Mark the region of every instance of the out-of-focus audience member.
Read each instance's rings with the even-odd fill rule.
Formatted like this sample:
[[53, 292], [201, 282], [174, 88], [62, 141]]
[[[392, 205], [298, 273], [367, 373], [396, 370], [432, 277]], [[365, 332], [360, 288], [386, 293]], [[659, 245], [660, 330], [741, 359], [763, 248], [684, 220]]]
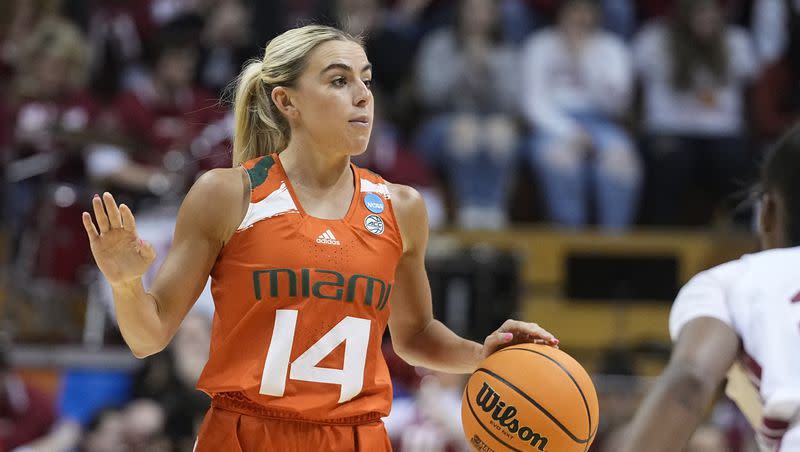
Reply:
[[0, 3], [0, 94], [7, 95], [6, 86], [12, 78], [14, 74], [22, 50], [21, 46], [33, 30], [45, 19], [51, 19], [57, 16], [60, 0], [6, 0]]
[[[72, 209], [80, 210], [75, 192], [72, 188], [67, 189], [67, 196], [59, 197], [56, 189], [59, 184], [69, 184], [79, 190], [86, 185], [83, 154], [94, 145], [94, 121], [99, 110], [93, 96], [86, 88], [88, 56], [85, 41], [79, 29], [69, 22], [56, 18], [46, 18], [30, 31], [18, 46], [17, 66], [11, 93], [5, 100], [7, 104], [8, 149], [4, 168], [9, 188], [4, 191], [11, 244], [18, 245], [23, 234], [44, 234], [45, 230], [61, 229], [59, 240], [34, 239], [37, 249], [28, 248], [26, 259], [37, 262], [25, 271], [41, 277], [73, 283], [78, 279], [78, 268], [88, 260], [88, 247], [83, 239], [76, 247], [78, 230], [67, 213]], [[15, 246], [11, 255], [17, 255]]]
[[568, 0], [562, 5], [557, 26], [535, 34], [526, 45], [522, 59], [524, 77], [522, 95], [524, 112], [534, 130], [530, 148], [534, 169], [540, 180], [551, 220], [559, 225], [573, 228], [586, 225], [589, 220], [589, 195], [596, 200], [598, 225], [609, 230], [623, 230], [634, 222], [641, 179], [641, 167], [632, 141], [625, 130], [617, 124], [618, 118], [627, 112], [633, 84], [633, 73], [628, 48], [619, 38], [599, 28], [599, 12], [596, 4], [589, 0]]
[[[93, 97], [85, 88], [88, 57], [85, 41], [79, 29], [70, 23], [59, 19], [46, 19], [26, 35], [18, 50], [17, 71], [10, 96], [6, 100], [10, 114], [12, 158], [28, 157], [35, 154], [51, 155], [56, 161], [50, 164], [63, 176], [79, 180], [82, 176], [81, 152], [89, 144], [84, 134], [89, 131], [98, 109]], [[30, 204], [28, 197], [20, 201]], [[27, 179], [23, 175], [19, 175], [19, 180]]]
[[197, 68], [199, 84], [221, 97], [225, 89], [238, 74], [244, 62], [255, 53], [255, 49], [249, 46], [250, 17], [249, 12], [241, 0], [225, 0], [217, 3], [209, 10], [202, 33], [199, 57]]
[[100, 411], [90, 423], [78, 447], [79, 452], [133, 452], [138, 451], [159, 452], [184, 451], [171, 443], [164, 433], [165, 419], [163, 410], [156, 402], [146, 399], [137, 399], [122, 408], [107, 408]]
[[194, 83], [198, 51], [196, 39], [183, 21], [164, 25], [157, 35], [157, 51], [153, 54], [148, 78], [135, 89], [122, 94], [115, 104], [116, 129], [130, 139], [129, 154], [110, 147], [89, 156], [89, 166], [97, 181], [146, 194], [162, 195], [167, 192], [182, 193], [200, 169], [231, 164], [229, 154], [223, 147], [229, 135], [223, 125], [221, 134], [215, 134], [215, 148], [206, 151], [203, 159], [193, 156], [198, 144], [196, 139], [202, 136], [208, 128], [224, 122], [224, 114], [219, 105], [218, 98]]
[[417, 86], [420, 100], [432, 113], [431, 118], [422, 123], [416, 147], [426, 155], [432, 165], [447, 169], [448, 182], [454, 195], [457, 212], [456, 224], [464, 228], [478, 228], [497, 229], [504, 227], [508, 221], [508, 200], [511, 183], [515, 173], [515, 159], [518, 146], [518, 132], [514, 117], [517, 111], [518, 81], [515, 69], [515, 50], [504, 41], [499, 26], [497, 4], [490, 0], [461, 0], [458, 5], [456, 25], [433, 32], [422, 42], [417, 62]]
[[210, 405], [210, 397], [194, 388], [207, 359], [210, 343], [210, 320], [204, 315], [192, 312], [184, 321], [178, 331], [172, 344], [167, 350], [148, 359], [144, 367], [135, 379], [134, 396], [139, 399], [151, 399], [163, 414], [163, 430], [176, 449], [182, 451], [191, 451], [203, 418]]
[[46, 434], [55, 422], [55, 411], [52, 400], [43, 393], [27, 384], [13, 371], [10, 359], [10, 346], [4, 339], [0, 337], [0, 451], [10, 451], [27, 444]]
[[396, 401], [387, 423], [387, 427], [394, 449], [400, 452], [415, 452], [419, 451], [436, 452], [464, 452], [471, 450], [465, 439], [461, 422], [461, 400], [466, 380], [465, 376], [419, 370], [425, 373], [412, 397], [403, 398]]
[[764, 66], [756, 83], [754, 91], [754, 112], [753, 119], [763, 144], [769, 145], [782, 133], [800, 121], [800, 84], [796, 83], [800, 75], [800, 2], [780, 0], [756, 0], [754, 5], [753, 24], [753, 34], [756, 46]]
[[659, 225], [680, 224], [687, 221], [684, 207], [688, 204], [688, 196], [699, 186], [710, 192], [710, 202], [716, 206], [728, 195], [737, 190], [737, 185], [744, 179], [749, 161], [745, 123], [746, 89], [757, 73], [758, 65], [749, 35], [744, 30], [725, 24], [722, 10], [715, 0], [679, 0], [669, 22], [648, 24], [635, 41], [635, 59], [643, 89], [644, 129], [647, 136], [645, 150], [649, 165], [649, 220]]
[[106, 102], [110, 101], [123, 89], [135, 85], [142, 76], [142, 59], [146, 51], [146, 45], [155, 29], [155, 24], [151, 15], [148, 1], [132, 0], [86, 0], [89, 5], [88, 22], [86, 26], [91, 55], [90, 81], [95, 94]]
[[125, 418], [119, 410], [111, 408], [107, 408], [100, 411], [89, 424], [86, 432], [81, 440], [79, 449], [82, 452], [116, 452], [120, 450], [123, 442], [124, 426]]

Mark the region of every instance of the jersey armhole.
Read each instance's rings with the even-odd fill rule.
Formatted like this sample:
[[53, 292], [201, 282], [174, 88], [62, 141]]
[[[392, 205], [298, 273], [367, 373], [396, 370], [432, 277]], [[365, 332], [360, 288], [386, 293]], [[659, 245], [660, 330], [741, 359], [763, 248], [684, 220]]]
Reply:
[[[389, 195], [386, 200], [388, 204], [391, 217], [394, 224], [397, 230], [397, 234], [399, 245], [399, 247], [401, 258], [404, 253], [405, 255], [404, 241], [400, 224], [397, 217], [392, 200], [391, 194], [389, 191], [387, 185], [387, 192]], [[390, 183], [384, 180], [383, 180], [384, 184]]]
[[243, 216], [232, 236], [242, 230], [251, 214], [253, 206], [252, 200], [253, 198], [253, 181], [250, 172], [241, 163], [237, 167], [242, 173], [241, 178], [243, 181], [243, 185], [247, 194], [247, 207]]

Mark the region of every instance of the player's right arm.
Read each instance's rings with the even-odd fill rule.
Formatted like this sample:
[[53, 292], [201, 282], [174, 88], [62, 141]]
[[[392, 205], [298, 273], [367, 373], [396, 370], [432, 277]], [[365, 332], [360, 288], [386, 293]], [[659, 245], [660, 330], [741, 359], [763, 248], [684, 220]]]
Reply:
[[172, 245], [148, 293], [143, 287], [142, 278], [155, 258], [155, 253], [150, 243], [139, 240], [132, 211], [124, 204], [118, 206], [110, 192], [94, 198], [92, 202], [96, 225], [89, 213], [83, 212], [83, 223], [89, 237], [92, 252], [99, 268], [111, 285], [120, 331], [134, 355], [140, 358], [159, 352], [168, 344], [206, 284], [211, 269], [221, 249], [237, 228], [247, 206], [247, 184], [244, 172], [237, 168], [212, 170], [200, 177], [184, 199], [178, 214]]
[[718, 319], [709, 317], [702, 317], [690, 321], [681, 331], [668, 366], [640, 407], [626, 434], [621, 452], [671, 452], [684, 449], [694, 431], [702, 420], [716, 390], [739, 353], [739, 339], [733, 329]]
[[728, 303], [728, 288], [741, 278], [742, 265], [740, 261], [734, 261], [696, 275], [682, 290], [673, 305], [670, 317], [670, 333], [675, 342], [670, 360], [667, 367], [641, 405], [628, 430], [620, 450], [624, 452], [664, 452], [684, 449], [692, 434], [703, 418], [716, 390], [739, 354], [740, 340], [734, 328]]

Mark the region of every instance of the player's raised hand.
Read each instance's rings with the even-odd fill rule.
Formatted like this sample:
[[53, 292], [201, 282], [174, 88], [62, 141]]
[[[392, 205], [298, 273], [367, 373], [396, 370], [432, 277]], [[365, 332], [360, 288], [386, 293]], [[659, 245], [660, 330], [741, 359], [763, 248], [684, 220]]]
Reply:
[[538, 343], [552, 346], [557, 348], [559, 341], [550, 333], [536, 324], [509, 319], [500, 328], [486, 338], [483, 346], [482, 355], [482, 359], [487, 357], [496, 351], [506, 347], [520, 343]]
[[92, 201], [96, 225], [92, 220], [92, 216], [87, 212], [83, 212], [82, 218], [90, 243], [92, 252], [98, 267], [112, 285], [132, 281], [142, 276], [148, 269], [155, 258], [156, 254], [152, 246], [147, 242], [139, 239], [136, 230], [134, 217], [129, 207], [124, 204], [117, 206], [112, 194], [105, 192], [102, 197], [96, 194]]

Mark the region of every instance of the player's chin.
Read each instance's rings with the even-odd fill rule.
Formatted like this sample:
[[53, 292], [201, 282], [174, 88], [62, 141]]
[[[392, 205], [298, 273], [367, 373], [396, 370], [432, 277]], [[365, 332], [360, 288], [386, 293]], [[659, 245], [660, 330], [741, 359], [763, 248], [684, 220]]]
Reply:
[[349, 155], [354, 157], [363, 154], [367, 149], [369, 142], [369, 135], [365, 138], [359, 137], [354, 137], [350, 136], [348, 140], [347, 152]]

